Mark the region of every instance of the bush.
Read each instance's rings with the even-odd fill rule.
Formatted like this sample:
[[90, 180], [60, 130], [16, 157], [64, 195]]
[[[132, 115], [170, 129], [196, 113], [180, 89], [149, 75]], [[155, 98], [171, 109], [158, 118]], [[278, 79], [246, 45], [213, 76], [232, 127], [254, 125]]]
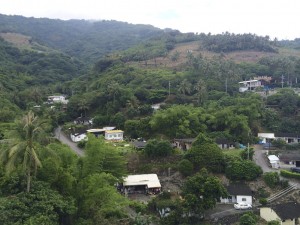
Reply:
[[241, 216], [239, 221], [240, 223], [238, 224], [243, 225], [255, 225], [257, 221], [257, 219], [255, 215], [251, 212], [250, 213], [246, 213]]
[[273, 188], [278, 185], [280, 181], [279, 174], [276, 172], [268, 172], [264, 174], [263, 177], [263, 178], [265, 182], [269, 187]]
[[295, 173], [285, 170], [281, 170], [280, 172], [281, 176], [289, 178], [293, 178], [298, 179], [300, 180], [300, 174], [299, 173]]
[[190, 160], [184, 159], [180, 161], [178, 167], [180, 173], [184, 176], [188, 176], [192, 174], [194, 169], [192, 162], [188, 161]]
[[150, 157], [160, 157], [167, 156], [171, 154], [173, 149], [168, 141], [152, 139], [153, 140], [149, 140], [144, 150], [147, 156]]
[[78, 142], [77, 146], [80, 148], [84, 148], [86, 145], [87, 141], [83, 140], [79, 141], [81, 142]]
[[259, 201], [260, 204], [264, 206], [267, 204], [267, 199], [265, 198], [260, 198]]

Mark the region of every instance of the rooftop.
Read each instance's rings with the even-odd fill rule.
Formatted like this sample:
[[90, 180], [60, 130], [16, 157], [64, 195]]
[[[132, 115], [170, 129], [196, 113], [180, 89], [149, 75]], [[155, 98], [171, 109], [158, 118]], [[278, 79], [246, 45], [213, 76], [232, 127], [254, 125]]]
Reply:
[[298, 218], [300, 217], [300, 204], [296, 202], [287, 202], [289, 203], [284, 203], [273, 206], [270, 207], [277, 213], [277, 214], [282, 220]]
[[158, 178], [157, 174], [141, 174], [139, 175], [130, 175], [125, 178], [123, 184], [125, 186], [136, 186], [147, 185], [148, 188], [160, 188], [161, 186], [160, 182]]
[[230, 184], [226, 187], [229, 194], [232, 195], [243, 195], [252, 196], [252, 191], [246, 184], [240, 183], [232, 183]]
[[110, 134], [111, 133], [122, 133], [125, 131], [119, 130], [106, 130], [105, 132]]

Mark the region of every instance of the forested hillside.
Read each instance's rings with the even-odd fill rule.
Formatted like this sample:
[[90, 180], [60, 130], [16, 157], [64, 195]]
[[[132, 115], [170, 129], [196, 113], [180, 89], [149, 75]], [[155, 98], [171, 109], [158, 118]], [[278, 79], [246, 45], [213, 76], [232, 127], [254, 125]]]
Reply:
[[[251, 34], [205, 34], [183, 33], [169, 29], [162, 30], [146, 25], [135, 25], [113, 21], [101, 21], [95, 22], [79, 20], [64, 21], [0, 15], [0, 214], [0, 224], [15, 225], [25, 224], [78, 225], [151, 224], [162, 225], [199, 224], [209, 210], [215, 207], [218, 198], [228, 195], [223, 182], [255, 182], [261, 178], [262, 170], [252, 161], [253, 153], [251, 149], [241, 150], [239, 146], [255, 144], [259, 141], [257, 137], [257, 132], [277, 132], [300, 133], [299, 113], [300, 109], [300, 58], [299, 41], [280, 41]], [[127, 174], [156, 173], [162, 178], [169, 174], [164, 184], [173, 184], [162, 189], [174, 188], [155, 197], [151, 195], [148, 206], [126, 197], [117, 188]], [[124, 141], [109, 143], [102, 138], [97, 138], [92, 135], [78, 144], [84, 156], [78, 156], [67, 146], [60, 143], [59, 125], [67, 135], [91, 128], [113, 126], [124, 131]], [[239, 92], [239, 82], [251, 79], [260, 79], [263, 85], [251, 91]], [[191, 149], [183, 151], [170, 144], [173, 139], [194, 139]], [[237, 148], [237, 154], [229, 155], [216, 144], [217, 139], [225, 140]], [[132, 140], [148, 140], [144, 150], [131, 147]], [[50, 95], [64, 96], [68, 101], [55, 103], [47, 100]], [[255, 192], [257, 199], [266, 198], [264, 186]], [[89, 118], [89, 125], [73, 122], [78, 117]], [[169, 216], [160, 216], [159, 211], [167, 208], [171, 210]], [[274, 186], [281, 188], [285, 184], [278, 181]], [[288, 148], [299, 149], [299, 144], [294, 144]]]
[[103, 56], [114, 51], [127, 49], [129, 47], [163, 33], [163, 31], [150, 25], [135, 25], [122, 22], [112, 21], [97, 21], [71, 20], [67, 21], [46, 19], [27, 18], [20, 16], [12, 16], [0, 15], [0, 33], [18, 33], [32, 37], [32, 40], [44, 45], [61, 51], [69, 55], [86, 61], [86, 63], [91, 63]]

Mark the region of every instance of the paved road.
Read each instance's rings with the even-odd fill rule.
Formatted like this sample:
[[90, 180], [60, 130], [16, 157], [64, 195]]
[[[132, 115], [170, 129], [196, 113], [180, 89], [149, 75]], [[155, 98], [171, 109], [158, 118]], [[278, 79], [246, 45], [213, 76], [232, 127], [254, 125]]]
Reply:
[[255, 163], [261, 167], [264, 173], [266, 172], [270, 172], [274, 170], [273, 169], [269, 167], [269, 166], [266, 160], [266, 154], [267, 150], [263, 150], [262, 147], [263, 146], [258, 145], [254, 145], [254, 159]]
[[[269, 167], [267, 160], [266, 155], [267, 150], [265, 150], [259, 145], [255, 145], [254, 148], [254, 159], [255, 163], [261, 167], [263, 171], [263, 173], [270, 172], [276, 172], [280, 173], [280, 170], [281, 169], [285, 169], [289, 169], [291, 167], [288, 165], [282, 164], [282, 162], [280, 162], [280, 167], [281, 168], [279, 169], [274, 169]], [[280, 175], [280, 179], [284, 180], [288, 180], [290, 185], [296, 185], [297, 188], [300, 188], [300, 183], [298, 180], [294, 179], [288, 179], [281, 176]]]
[[55, 136], [55, 138], [56, 138], [63, 143], [69, 146], [77, 155], [81, 156], [85, 155], [84, 154], [83, 150], [78, 147], [76, 143], [72, 142], [61, 130], [61, 127], [57, 127], [59, 128], [56, 128], [54, 132]]

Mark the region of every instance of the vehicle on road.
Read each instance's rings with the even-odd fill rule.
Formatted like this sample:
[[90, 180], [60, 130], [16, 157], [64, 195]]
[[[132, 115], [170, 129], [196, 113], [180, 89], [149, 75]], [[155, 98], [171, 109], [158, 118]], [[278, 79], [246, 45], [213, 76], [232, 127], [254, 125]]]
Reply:
[[291, 171], [296, 173], [300, 173], [300, 167], [294, 167], [290, 168]]
[[251, 209], [252, 207], [252, 205], [251, 204], [243, 203], [236, 203], [235, 205], [234, 203], [234, 208], [237, 209]]

